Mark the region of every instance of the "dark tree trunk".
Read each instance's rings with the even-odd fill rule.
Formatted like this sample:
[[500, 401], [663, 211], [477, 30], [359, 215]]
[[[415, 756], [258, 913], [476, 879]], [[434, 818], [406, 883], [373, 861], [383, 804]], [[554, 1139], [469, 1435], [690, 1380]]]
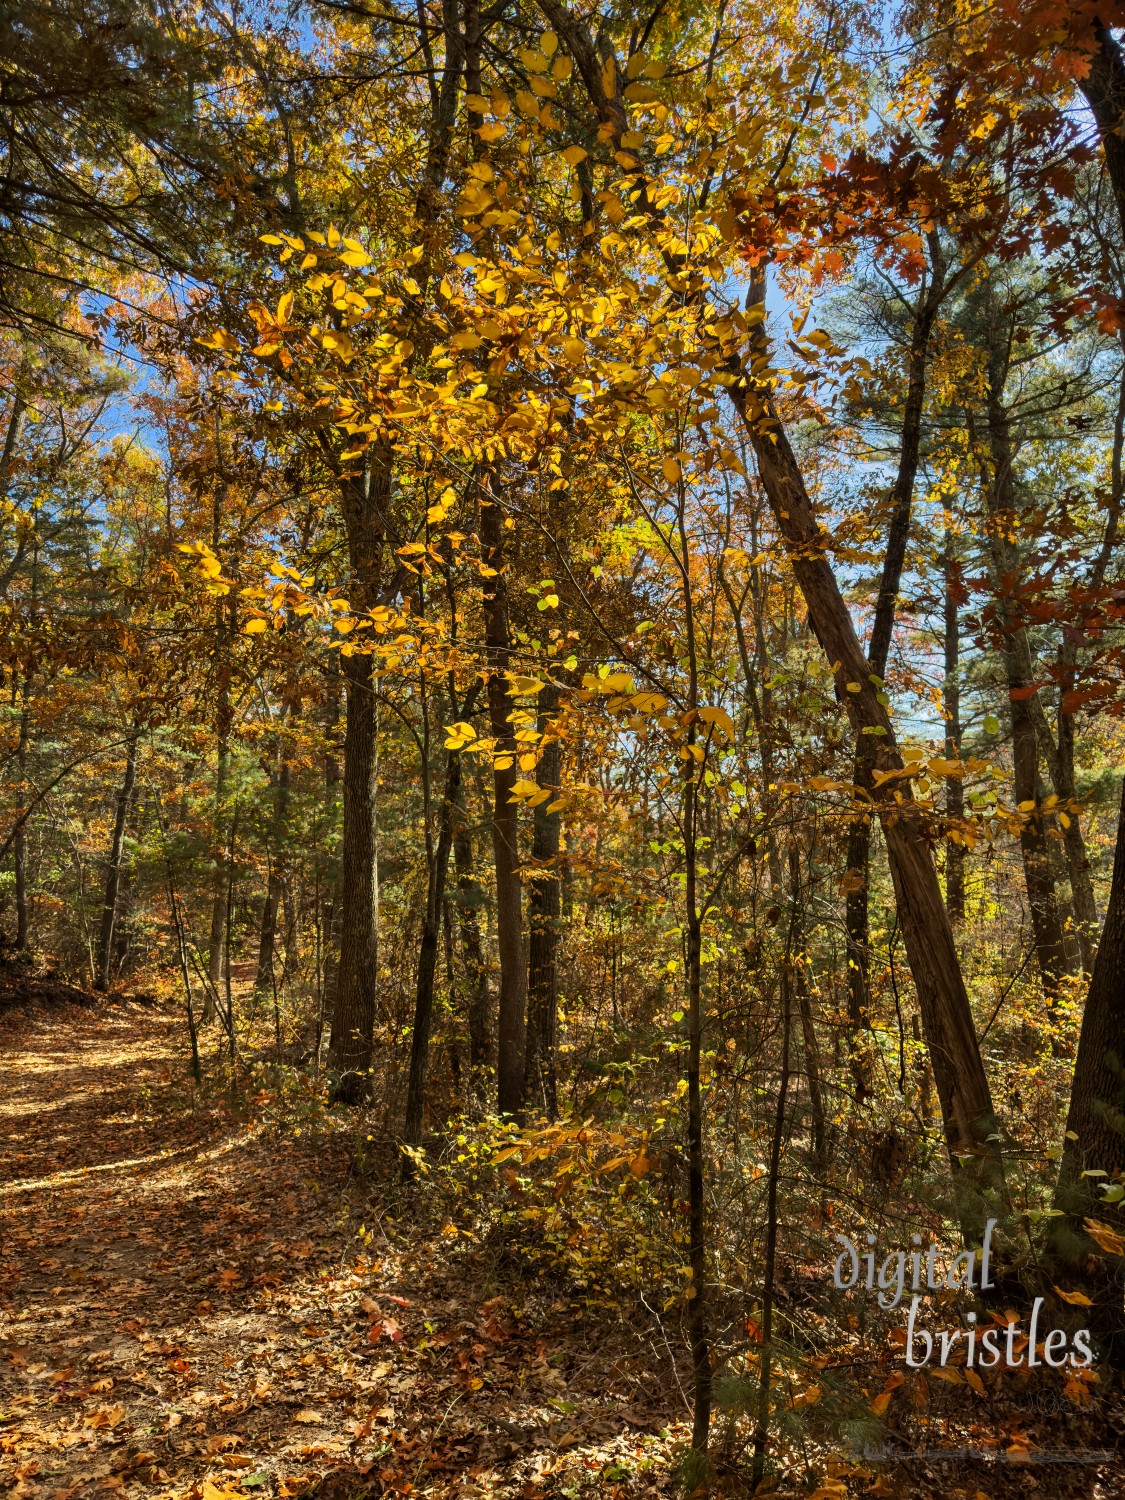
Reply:
[[125, 834], [136, 781], [137, 740], [134, 735], [127, 743], [124, 776], [117, 800], [110, 850], [108, 855], [103, 903], [95, 965], [94, 985], [97, 990], [105, 993], [110, 985], [122, 868]]
[[[340, 939], [332, 1017], [329, 1065], [336, 1075], [335, 1094], [342, 1102], [359, 1103], [368, 1096], [372, 1057], [378, 951], [377, 790], [378, 763], [376, 689], [370, 654], [345, 646], [341, 652], [346, 697], [343, 784], [343, 823]], [[368, 610], [380, 602], [386, 531], [386, 508], [389, 501], [393, 455], [388, 445], [370, 451], [364, 479], [342, 479], [341, 494], [348, 542], [353, 609]]]
[[493, 1044], [488, 976], [478, 915], [484, 897], [474, 872], [473, 847], [463, 789], [455, 814], [454, 855], [458, 889], [456, 901], [457, 916], [465, 981], [471, 1093], [482, 1095], [481, 1080], [492, 1059]]
[[[960, 575], [951, 538], [947, 532], [944, 551], [944, 679], [945, 757], [950, 760], [960, 760], [962, 729], [960, 714], [960, 630], [959, 611]], [[965, 847], [960, 841], [947, 836], [946, 844], [945, 891], [947, 909], [952, 926], [958, 926], [965, 920], [965, 887], [964, 883]], [[964, 814], [964, 787], [961, 777], [952, 776], [946, 782], [945, 807], [951, 830], [955, 831]]]
[[[26, 820], [20, 820], [13, 839], [13, 856], [17, 928], [16, 935], [16, 950], [24, 954], [29, 948], [29, 909], [26, 874]], [[21, 713], [17, 759], [21, 779], [26, 778], [29, 740], [29, 726], [27, 704], [28, 684], [24, 683], [24, 705]]]
[[[527, 1096], [532, 1107], [544, 1111], [550, 1120], [557, 1116], [556, 1041], [558, 996], [557, 951], [559, 938], [560, 886], [558, 867], [561, 815], [549, 810], [549, 801], [535, 807], [532, 852], [534, 879], [530, 882], [529, 901], [527, 1065]], [[538, 772], [539, 785], [558, 796], [560, 776], [560, 741], [550, 736], [552, 718], [558, 707], [558, 690], [550, 685], [544, 689], [540, 699], [539, 730], [545, 737]]]
[[[230, 698], [230, 668], [226, 606], [219, 600], [216, 606], [216, 634], [215, 657], [218, 676], [216, 710], [216, 768], [214, 788], [212, 833], [213, 857], [212, 895], [208, 947], [208, 977], [211, 988], [217, 991], [223, 979], [227, 939], [226, 922], [227, 874], [225, 864], [227, 839], [223, 824], [226, 813], [226, 801], [230, 762], [230, 745], [233, 716]], [[213, 1004], [209, 995], [203, 1020], [210, 1020]]]
[[272, 824], [269, 837], [269, 866], [260, 927], [258, 959], [255, 986], [260, 992], [274, 989], [274, 968], [278, 913], [285, 884], [288, 806], [291, 774], [283, 740], [279, 737], [278, 751], [279, 763], [272, 778], [274, 801]]
[[[898, 468], [890, 499], [890, 522], [867, 655], [871, 672], [880, 679], [885, 678], [912, 519], [913, 495], [920, 455], [928, 353], [933, 326], [946, 290], [944, 257], [937, 232], [928, 236], [931, 269], [914, 308]], [[871, 1089], [868, 1071], [856, 1057], [858, 1033], [869, 1025], [869, 920], [871, 820], [863, 815], [852, 822], [847, 849], [845, 922], [848, 963], [848, 1017], [857, 1100], [861, 1105]], [[869, 783], [875, 748], [872, 738], [860, 735], [855, 746], [855, 784], [862, 786]]]
[[519, 1117], [524, 1105], [526, 1021], [526, 963], [522, 927], [522, 891], [518, 843], [518, 808], [511, 795], [519, 775], [516, 760], [516, 744], [508, 718], [512, 705], [504, 676], [510, 652], [501, 508], [487, 492], [481, 492], [480, 529], [483, 563], [492, 572], [484, 580], [485, 633], [489, 673], [487, 695], [492, 736], [495, 740], [492, 825], [500, 979], [498, 1017], [497, 1112]]
[[1020, 556], [1011, 539], [1018, 522], [1011, 428], [1003, 397], [1007, 371], [1007, 345], [989, 304], [987, 309], [988, 367], [987, 410], [991, 471], [986, 477], [986, 505], [989, 523], [988, 538], [996, 596], [996, 613], [1002, 636], [1000, 646], [1007, 680], [1012, 738], [1014, 799], [1024, 815], [1020, 830], [1021, 857], [1038, 969], [1045, 994], [1053, 998], [1066, 967], [1066, 953], [1043, 817], [1040, 810], [1039, 738], [1030, 698], [1035, 691], [1026, 630], [1014, 615], [1011, 590], [1020, 573]]
[[[1100, 1220], [1108, 1217], [1098, 1185], [1125, 1177], [1125, 785], [1123, 781], [1112, 882], [1103, 930], [1095, 959], [1081, 1027], [1054, 1206], [1066, 1216], [1054, 1222], [1056, 1251], [1066, 1259], [1090, 1266], [1086, 1258], [1095, 1248], [1082, 1227], [1085, 1217]], [[1123, 1298], [1124, 1261], [1118, 1256], [1089, 1276], [1087, 1288], [1095, 1298], [1095, 1307], [1089, 1310], [1089, 1323], [1105, 1356], [1117, 1369], [1125, 1365], [1125, 1302]], [[1102, 1172], [1105, 1176], [1083, 1177], [1085, 1171]]]
[[1092, 111], [1100, 133], [1108, 172], [1115, 199], [1121, 232], [1125, 235], [1125, 137], [1122, 133], [1122, 126], [1125, 121], [1125, 59], [1120, 45], [1107, 26], [1096, 20], [1094, 24], [1096, 43], [1089, 71], [1077, 82]]
[[[440, 928], [449, 858], [452, 844], [456, 804], [461, 784], [461, 759], [459, 751], [449, 751], [447, 758], [446, 782], [440, 811], [438, 840], [428, 872], [427, 896], [416, 978], [416, 993], [404, 1133], [405, 1142], [412, 1147], [421, 1146], [423, 1138], [427, 1065], [431, 1037]], [[404, 1173], [409, 1176], [410, 1158], [404, 1159]]]

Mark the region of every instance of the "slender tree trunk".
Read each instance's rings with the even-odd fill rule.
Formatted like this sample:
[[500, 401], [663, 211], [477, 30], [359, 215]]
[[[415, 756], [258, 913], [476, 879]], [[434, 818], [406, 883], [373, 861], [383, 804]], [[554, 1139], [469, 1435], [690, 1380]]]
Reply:
[[[378, 953], [377, 790], [378, 767], [377, 702], [371, 655], [343, 646], [341, 653], [346, 696], [343, 783], [343, 835], [340, 945], [331, 1027], [330, 1066], [337, 1075], [336, 1097], [347, 1103], [360, 1103], [368, 1094], [372, 1057]], [[353, 608], [370, 609], [379, 603], [393, 456], [389, 445], [370, 450], [365, 478], [341, 480], [341, 491], [348, 541]]]
[[260, 991], [272, 990], [274, 986], [274, 968], [278, 913], [285, 884], [288, 806], [291, 775], [289, 760], [286, 755], [283, 736], [279, 736], [277, 750], [280, 763], [272, 776], [274, 805], [269, 842], [269, 866], [259, 934], [259, 946], [255, 988]]
[[[422, 1145], [428, 1056], [431, 1037], [441, 920], [449, 859], [453, 838], [455, 811], [461, 784], [461, 757], [458, 751], [448, 751], [447, 757], [446, 782], [440, 811], [438, 840], [429, 866], [426, 904], [417, 970], [415, 1004], [404, 1132], [404, 1141], [413, 1148]], [[404, 1157], [404, 1175], [410, 1175], [410, 1158]]]
[[[1082, 1020], [1054, 1206], [1066, 1216], [1053, 1224], [1055, 1249], [1064, 1259], [1085, 1264], [1094, 1246], [1083, 1230], [1083, 1219], [1109, 1219], [1098, 1185], [1125, 1175], [1125, 785], [1123, 781], [1112, 882], [1103, 931], [1097, 951]], [[1089, 1310], [1089, 1324], [1106, 1358], [1118, 1369], [1125, 1365], [1125, 1262], [1114, 1256], [1110, 1262], [1097, 1261], [1098, 1271], [1087, 1275], [1087, 1290], [1095, 1296], [1095, 1307]], [[1106, 1175], [1086, 1178], [1087, 1170]]]
[[480, 531], [484, 566], [492, 572], [484, 580], [485, 633], [489, 673], [487, 696], [492, 736], [495, 740], [492, 825], [500, 976], [498, 1026], [497, 1105], [499, 1113], [520, 1117], [524, 1104], [526, 1025], [526, 961], [522, 929], [522, 894], [518, 842], [518, 807], [511, 797], [518, 774], [515, 742], [508, 716], [512, 708], [504, 676], [510, 652], [501, 510], [493, 498], [482, 488]]
[[[20, 820], [13, 841], [13, 853], [16, 915], [17, 921], [16, 948], [19, 953], [26, 953], [29, 949], [29, 909], [26, 872], [26, 820]], [[27, 702], [29, 687], [25, 679], [24, 688], [24, 704], [21, 712], [17, 759], [21, 780], [26, 777], [29, 741], [29, 724]]]
[[[943, 556], [944, 586], [944, 678], [945, 757], [950, 760], [959, 760], [961, 752], [960, 685], [959, 673], [960, 631], [958, 598], [961, 585], [953, 541], [947, 524]], [[965, 848], [959, 839], [946, 838], [945, 890], [947, 911], [952, 925], [957, 927], [965, 920], [965, 888], [964, 884]], [[946, 781], [945, 810], [954, 831], [964, 814], [964, 787], [961, 777], [952, 776]]]
[[[931, 268], [914, 307], [898, 468], [890, 499], [890, 522], [867, 656], [872, 674], [882, 680], [886, 672], [912, 519], [913, 495], [920, 455], [928, 353], [933, 326], [945, 294], [945, 262], [939, 235], [934, 230], [928, 237]], [[858, 1034], [868, 1027], [870, 999], [869, 977], [869, 924], [871, 819], [861, 815], [853, 820], [849, 834], [845, 880], [845, 922], [848, 964], [848, 1017], [857, 1103], [862, 1104], [870, 1091], [869, 1071], [856, 1055]], [[858, 786], [869, 783], [875, 750], [874, 739], [861, 734], [856, 741], [854, 778]]]
[[[693, 1368], [693, 1410], [692, 1449], [705, 1456], [708, 1448], [713, 1383], [706, 1305], [706, 1279], [707, 1265], [702, 1082], [703, 1001], [701, 968], [702, 936], [699, 907], [696, 830], [698, 793], [694, 759], [690, 761], [684, 791], [686, 942], [686, 972], [688, 995], [687, 1134], [689, 1261], [691, 1276], [687, 1317]], [[689, 730], [689, 747], [695, 741]]]
[[[559, 938], [560, 886], [558, 867], [561, 814], [549, 811], [549, 803], [540, 803], [534, 810], [532, 856], [535, 878], [530, 882], [529, 901], [527, 1068], [527, 1097], [534, 1108], [541, 1109], [553, 1120], [557, 1114], [556, 1045], [558, 992], [557, 951]], [[550, 733], [553, 717], [558, 707], [558, 690], [550, 684], [541, 693], [538, 728], [544, 739], [538, 774], [539, 785], [558, 794], [560, 775], [560, 745]]]
[[791, 1000], [790, 967], [791, 959], [788, 951], [783, 960], [781, 975], [782, 1007], [782, 1063], [772, 1137], [767, 1187], [767, 1216], [763, 1276], [761, 1350], [752, 1480], [756, 1488], [763, 1480], [769, 1443], [773, 1324], [775, 1299], [778, 1228], [778, 1193], [790, 1071]]
[[95, 989], [106, 993], [110, 984], [125, 834], [136, 781], [137, 737], [133, 736], [127, 743], [125, 768], [122, 784], [118, 795], [110, 849], [107, 862], [106, 879], [95, 965]]
[[986, 504], [989, 522], [988, 539], [996, 596], [996, 613], [1002, 633], [1001, 650], [1007, 680], [1012, 741], [1014, 799], [1024, 816], [1020, 831], [1020, 849], [1037, 963], [1045, 995], [1054, 997], [1066, 965], [1066, 954], [1043, 818], [1040, 808], [1039, 738], [1030, 699], [1034, 692], [1030, 647], [1024, 627], [1016, 619], [1011, 602], [1013, 585], [1019, 576], [1020, 558], [1011, 537], [1018, 519], [1011, 431], [1007, 409], [1002, 402], [1008, 349], [988, 303], [987, 316], [989, 345], [987, 403], [990, 472], [986, 477]]
[[[216, 990], [222, 982], [226, 949], [226, 901], [227, 875], [225, 864], [226, 835], [223, 828], [230, 766], [230, 747], [233, 716], [230, 695], [229, 634], [225, 617], [227, 608], [222, 600], [216, 603], [216, 667], [218, 675], [216, 713], [216, 743], [217, 751], [213, 806], [212, 841], [214, 852], [214, 864], [208, 950], [208, 978]], [[210, 1019], [209, 1013], [205, 1013], [204, 1020]]]
[[488, 976], [478, 915], [483, 899], [483, 894], [474, 874], [473, 848], [463, 787], [455, 813], [454, 855], [458, 889], [456, 907], [466, 991], [467, 1023], [469, 1050], [470, 1089], [473, 1094], [480, 1095], [482, 1078], [491, 1061], [493, 1044]]

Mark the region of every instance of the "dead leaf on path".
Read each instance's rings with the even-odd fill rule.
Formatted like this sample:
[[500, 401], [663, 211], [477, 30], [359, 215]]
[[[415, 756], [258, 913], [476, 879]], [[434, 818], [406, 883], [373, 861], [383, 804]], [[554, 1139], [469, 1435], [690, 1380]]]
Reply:
[[303, 1409], [295, 1414], [292, 1420], [296, 1423], [311, 1424], [316, 1424], [322, 1422], [324, 1418], [323, 1414], [311, 1409]]
[[120, 1406], [115, 1406], [107, 1409], [97, 1409], [87, 1417], [85, 1426], [95, 1429], [105, 1429], [112, 1428], [120, 1424], [124, 1417], [124, 1408]]
[[224, 1450], [232, 1451], [240, 1446], [242, 1440], [241, 1436], [236, 1434], [219, 1434], [210, 1438], [207, 1443], [207, 1451], [211, 1454], [215, 1454]]

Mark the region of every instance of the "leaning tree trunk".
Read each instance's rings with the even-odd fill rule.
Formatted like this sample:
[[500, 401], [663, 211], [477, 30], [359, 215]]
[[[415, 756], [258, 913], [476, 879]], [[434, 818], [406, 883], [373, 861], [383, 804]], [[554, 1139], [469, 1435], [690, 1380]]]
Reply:
[[[1004, 1190], [995, 1112], [965, 985], [929, 842], [925, 821], [912, 797], [889, 717], [825, 552], [826, 538], [814, 511], [786, 433], [768, 398], [755, 407], [748, 393], [734, 391], [752, 439], [763, 483], [807, 606], [810, 623], [826, 659], [833, 664], [838, 699], [845, 708], [857, 735], [868, 735], [877, 745], [872, 764], [863, 768], [863, 786], [872, 799], [883, 830], [899, 916], [933, 1070], [950, 1158], [957, 1179], [969, 1187]], [[981, 1204], [962, 1194], [960, 1218], [967, 1237], [979, 1238], [986, 1218]]]
[[489, 574], [484, 579], [485, 636], [489, 669], [487, 697], [494, 751], [492, 824], [500, 978], [498, 1018], [497, 1112], [519, 1117], [524, 1104], [526, 1020], [526, 965], [522, 927], [522, 894], [518, 842], [518, 805], [511, 799], [518, 776], [516, 745], [508, 718], [512, 705], [504, 678], [510, 652], [501, 510], [494, 499], [483, 488], [479, 522], [483, 563]]
[[[1054, 1205], [1065, 1217], [1053, 1222], [1055, 1249], [1062, 1257], [1087, 1268], [1087, 1288], [1096, 1298], [1088, 1319], [1105, 1356], [1119, 1369], [1125, 1362], [1125, 1302], [1122, 1297], [1125, 1266], [1119, 1256], [1100, 1264], [1097, 1272], [1090, 1276], [1088, 1255], [1096, 1248], [1084, 1230], [1083, 1219], [1107, 1216], [1098, 1184], [1119, 1181], [1125, 1174], [1125, 785], [1123, 781], [1111, 891], [1083, 1014]], [[1084, 1176], [1087, 1171], [1105, 1175]]]
[[104, 993], [109, 989], [113, 959], [115, 930], [117, 919], [125, 834], [136, 782], [137, 738], [134, 734], [127, 742], [124, 776], [118, 796], [110, 849], [107, 861], [106, 879], [95, 964], [94, 987]]
[[[550, 801], [535, 806], [532, 849], [533, 875], [529, 890], [528, 1003], [526, 1069], [528, 1098], [533, 1107], [542, 1110], [553, 1120], [557, 1114], [556, 1043], [558, 1000], [557, 952], [560, 909], [560, 884], [558, 868], [561, 817], [558, 810], [550, 811]], [[552, 718], [558, 707], [558, 689], [548, 684], [540, 698], [539, 731], [545, 738], [537, 776], [541, 787], [558, 796], [560, 776], [560, 748], [558, 739], [551, 736]]]
[[[343, 780], [343, 823], [340, 940], [332, 1014], [329, 1065], [336, 1075], [335, 1096], [345, 1103], [360, 1103], [368, 1095], [372, 1057], [378, 953], [377, 786], [378, 773], [376, 687], [370, 654], [345, 645], [341, 650], [346, 699]], [[393, 457], [388, 445], [370, 450], [364, 479], [341, 479], [341, 495], [349, 549], [351, 606], [357, 610], [369, 610], [377, 604], [382, 580], [386, 507], [389, 500]]]
[[[885, 678], [912, 519], [914, 489], [920, 456], [928, 354], [933, 327], [946, 290], [944, 253], [936, 230], [929, 234], [930, 274], [914, 307], [898, 468], [891, 494], [890, 522], [867, 656], [872, 674]], [[849, 833], [844, 884], [847, 957], [849, 1035], [858, 1103], [862, 1104], [870, 1089], [869, 1071], [858, 1054], [858, 1035], [869, 1023], [869, 921], [871, 822], [866, 814], [855, 817]], [[854, 775], [857, 786], [869, 782], [875, 749], [874, 738], [860, 734], [856, 741]]]

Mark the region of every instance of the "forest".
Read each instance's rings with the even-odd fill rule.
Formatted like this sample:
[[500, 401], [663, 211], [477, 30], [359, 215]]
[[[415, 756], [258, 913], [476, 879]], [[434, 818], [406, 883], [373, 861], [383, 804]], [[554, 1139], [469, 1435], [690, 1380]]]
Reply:
[[1125, 5], [1109, 0], [205, 0], [5, 0], [0, 21], [0, 1484], [19, 1500], [436, 1497], [804, 1496], [812, 1499], [1125, 1495], [1125, 255]]

